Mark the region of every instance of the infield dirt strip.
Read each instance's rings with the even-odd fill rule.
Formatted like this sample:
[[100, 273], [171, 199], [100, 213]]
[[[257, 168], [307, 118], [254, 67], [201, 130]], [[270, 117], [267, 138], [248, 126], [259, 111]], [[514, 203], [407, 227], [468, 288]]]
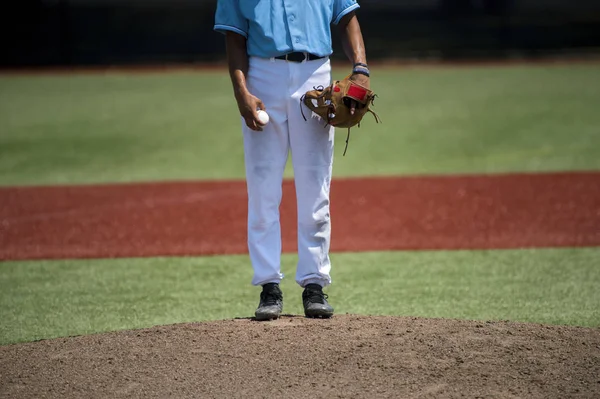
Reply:
[[[600, 173], [596, 172], [470, 176], [333, 179], [331, 196], [332, 251], [406, 250], [411, 249], [478, 249], [540, 247], [579, 247], [600, 245]], [[28, 187], [0, 188], [0, 260], [23, 259], [131, 257], [185, 255], [246, 254], [246, 187], [243, 181], [225, 182], [180, 182], [54, 187]], [[296, 251], [295, 195], [293, 182], [285, 181], [281, 209], [283, 252]]]

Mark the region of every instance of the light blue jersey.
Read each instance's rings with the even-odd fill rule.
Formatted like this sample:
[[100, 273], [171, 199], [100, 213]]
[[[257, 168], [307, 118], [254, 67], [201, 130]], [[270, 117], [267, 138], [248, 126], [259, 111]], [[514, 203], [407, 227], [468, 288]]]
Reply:
[[223, 33], [230, 30], [247, 38], [247, 55], [265, 58], [275, 57], [291, 52], [306, 52], [321, 56], [329, 56], [332, 52], [330, 24], [337, 24], [343, 16], [359, 7], [356, 0], [218, 0], [215, 21], [214, 30]]

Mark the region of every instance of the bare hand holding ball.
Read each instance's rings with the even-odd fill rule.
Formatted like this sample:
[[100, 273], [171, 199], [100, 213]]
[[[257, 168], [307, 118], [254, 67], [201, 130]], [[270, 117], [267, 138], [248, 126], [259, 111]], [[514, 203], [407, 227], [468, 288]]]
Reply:
[[263, 110], [258, 110], [257, 113], [258, 119], [262, 126], [266, 125], [269, 121], [269, 115]]

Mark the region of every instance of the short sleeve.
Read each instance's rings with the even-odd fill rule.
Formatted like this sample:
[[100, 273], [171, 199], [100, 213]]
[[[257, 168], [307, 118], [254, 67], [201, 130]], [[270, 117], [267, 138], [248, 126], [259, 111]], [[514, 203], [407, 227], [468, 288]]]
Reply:
[[216, 9], [214, 30], [221, 33], [225, 33], [227, 31], [232, 31], [241, 35], [247, 38], [248, 36], [248, 22], [241, 13], [239, 5], [239, 0], [218, 0]]
[[333, 21], [332, 19], [333, 24], [338, 24], [342, 17], [354, 10], [360, 7], [356, 0], [334, 0], [333, 13]]

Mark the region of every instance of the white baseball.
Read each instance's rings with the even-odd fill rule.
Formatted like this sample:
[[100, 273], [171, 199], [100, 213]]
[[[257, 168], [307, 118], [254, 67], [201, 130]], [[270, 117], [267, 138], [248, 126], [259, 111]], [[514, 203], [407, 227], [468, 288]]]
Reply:
[[258, 119], [262, 125], [266, 125], [269, 121], [269, 115], [263, 110], [258, 110], [257, 113]]

